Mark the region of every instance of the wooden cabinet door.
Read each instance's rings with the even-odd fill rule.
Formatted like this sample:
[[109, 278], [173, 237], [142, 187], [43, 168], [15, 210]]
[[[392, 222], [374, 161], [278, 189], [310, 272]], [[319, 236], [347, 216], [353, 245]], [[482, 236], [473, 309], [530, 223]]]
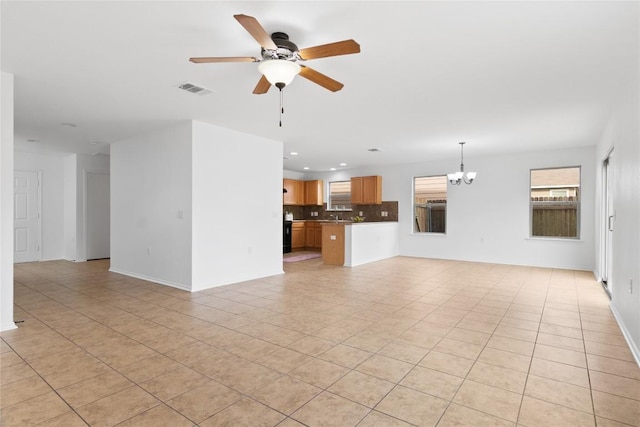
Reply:
[[380, 176], [370, 176], [363, 178], [362, 192], [363, 194], [363, 204], [381, 204], [381, 188], [382, 180]]
[[322, 224], [316, 224], [316, 226], [314, 229], [314, 248], [319, 249], [321, 249], [322, 245]]
[[315, 244], [315, 230], [314, 223], [305, 223], [305, 247], [309, 248], [313, 248]]
[[305, 206], [305, 181], [289, 179], [283, 179], [283, 188], [287, 189], [287, 193], [283, 193], [283, 205], [296, 205]]
[[382, 189], [382, 176], [368, 176], [366, 177], [355, 177], [351, 178], [351, 202], [353, 205], [364, 204], [366, 205], [371, 204], [382, 204], [382, 199], [381, 195]]
[[351, 177], [351, 204], [364, 204], [363, 197], [363, 177]]
[[314, 180], [312, 181], [305, 181], [305, 205], [312, 205], [323, 206], [323, 180]]
[[296, 191], [295, 204], [297, 205], [304, 206], [305, 204], [305, 181], [295, 181], [296, 187]]
[[296, 193], [298, 185], [298, 181], [289, 179], [283, 179], [283, 189], [287, 189], [287, 193], [283, 193], [283, 205], [297, 205], [296, 199], [297, 195]]
[[292, 249], [303, 249], [305, 246], [305, 232], [304, 223], [294, 223], [292, 226]]

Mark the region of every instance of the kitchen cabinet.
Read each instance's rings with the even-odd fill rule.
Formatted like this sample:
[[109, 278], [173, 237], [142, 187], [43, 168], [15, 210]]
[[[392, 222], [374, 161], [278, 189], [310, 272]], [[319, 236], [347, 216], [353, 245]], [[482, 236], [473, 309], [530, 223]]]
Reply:
[[322, 224], [318, 222], [310, 221], [305, 221], [305, 247], [308, 249], [321, 249], [322, 245]]
[[365, 177], [351, 177], [351, 201], [352, 205], [382, 204], [382, 176], [367, 176]]
[[305, 248], [305, 222], [294, 222], [292, 225], [292, 250], [301, 250]]
[[305, 182], [303, 181], [291, 179], [283, 179], [283, 188], [287, 190], [287, 192], [283, 194], [283, 205], [305, 205]]
[[300, 181], [296, 179], [282, 179], [282, 187], [288, 191], [282, 195], [282, 204], [291, 206], [293, 205], [300, 206], [304, 206], [304, 181]]
[[305, 186], [304, 195], [305, 200], [304, 204], [308, 206], [323, 206], [323, 180], [313, 180], [311, 181], [304, 181]]

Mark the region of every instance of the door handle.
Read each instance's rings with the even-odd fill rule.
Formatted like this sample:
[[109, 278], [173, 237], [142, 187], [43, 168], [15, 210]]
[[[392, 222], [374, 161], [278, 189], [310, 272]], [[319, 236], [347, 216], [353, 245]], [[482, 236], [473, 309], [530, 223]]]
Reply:
[[610, 215], [608, 218], [608, 229], [609, 231], [613, 231], [613, 215]]

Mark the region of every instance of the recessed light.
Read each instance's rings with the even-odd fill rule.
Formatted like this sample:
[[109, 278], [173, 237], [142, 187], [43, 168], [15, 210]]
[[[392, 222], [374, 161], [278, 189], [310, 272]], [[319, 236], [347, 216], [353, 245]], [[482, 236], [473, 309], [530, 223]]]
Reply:
[[67, 122], [63, 122], [65, 123], [61, 123], [62, 128], [63, 127], [76, 128], [77, 126], [76, 124]]
[[335, 171], [336, 169], [337, 168], [334, 167], [330, 168], [330, 171]]
[[27, 139], [27, 142], [34, 143], [40, 143], [40, 140], [36, 139]]
[[97, 145], [98, 143], [98, 141], [91, 141], [90, 144], [93, 145]]
[[341, 163], [340, 162], [340, 166], [347, 166], [347, 163], [343, 163], [345, 162]]
[[310, 168], [306, 166], [302, 168], [304, 169], [302, 170], [309, 170]]
[[380, 152], [383, 150], [376, 148], [369, 148], [368, 151], [371, 152]]
[[300, 153], [293, 151], [289, 153], [291, 154], [289, 155], [296, 156]]

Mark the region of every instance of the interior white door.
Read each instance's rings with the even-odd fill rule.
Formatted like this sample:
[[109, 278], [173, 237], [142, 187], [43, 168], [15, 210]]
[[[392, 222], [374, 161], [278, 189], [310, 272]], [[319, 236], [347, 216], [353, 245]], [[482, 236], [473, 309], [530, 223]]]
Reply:
[[86, 226], [87, 260], [96, 259], [110, 258], [110, 177], [108, 173], [100, 173], [88, 172], [86, 176]]
[[40, 190], [40, 174], [36, 171], [16, 171], [14, 173], [14, 262], [26, 262], [39, 261], [41, 258], [41, 247]]
[[610, 294], [612, 287], [612, 279], [611, 274], [612, 268], [613, 253], [612, 253], [615, 223], [614, 192], [615, 184], [614, 175], [614, 159], [612, 151], [604, 162], [604, 168], [603, 175], [605, 181], [603, 187], [605, 193], [603, 198], [604, 204], [604, 222], [603, 226], [604, 232], [604, 248], [602, 281], [606, 288]]

